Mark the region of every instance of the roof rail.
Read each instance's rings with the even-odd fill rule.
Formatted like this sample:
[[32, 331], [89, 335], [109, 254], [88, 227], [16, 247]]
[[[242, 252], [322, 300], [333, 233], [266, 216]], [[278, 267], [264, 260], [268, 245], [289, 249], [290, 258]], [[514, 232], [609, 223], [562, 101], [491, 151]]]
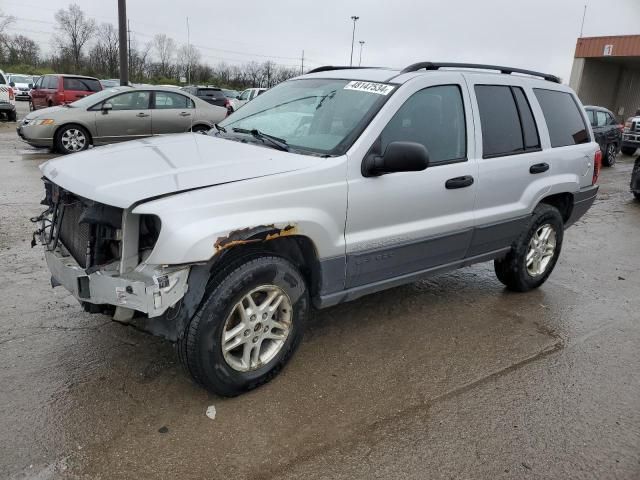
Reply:
[[542, 78], [545, 80], [557, 83], [561, 83], [560, 78], [556, 76], [539, 72], [517, 68], [492, 65], [465, 63], [452, 63], [430, 62], [420, 62], [408, 66], [400, 72], [403, 73], [413, 72], [421, 69], [432, 70], [438, 70], [441, 68], [453, 68], [472, 69], [495, 70], [505, 74], [519, 73]]
[[336, 66], [326, 65], [328, 66], [324, 66], [318, 67], [307, 72], [308, 73], [316, 73], [328, 71], [339, 70], [348, 69], [346, 70], [353, 69], [363, 69], [380, 68], [378, 67], [373, 67], [351, 66]]

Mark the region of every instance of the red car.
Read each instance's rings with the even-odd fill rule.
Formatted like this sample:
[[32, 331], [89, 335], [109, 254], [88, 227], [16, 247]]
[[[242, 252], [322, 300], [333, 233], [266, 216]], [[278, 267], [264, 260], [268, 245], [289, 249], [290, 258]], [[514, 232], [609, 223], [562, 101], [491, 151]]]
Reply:
[[70, 103], [94, 93], [102, 90], [102, 86], [97, 78], [75, 75], [55, 74], [41, 76], [31, 90], [31, 99], [30, 108], [33, 110]]

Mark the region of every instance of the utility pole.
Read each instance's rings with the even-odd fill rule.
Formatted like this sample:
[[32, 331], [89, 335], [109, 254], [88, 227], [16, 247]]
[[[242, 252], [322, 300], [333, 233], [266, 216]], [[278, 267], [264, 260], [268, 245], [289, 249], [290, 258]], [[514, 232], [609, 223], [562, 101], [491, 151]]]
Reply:
[[302, 50], [301, 65], [301, 75], [304, 74], [304, 50]]
[[350, 17], [353, 21], [353, 27], [352, 38], [351, 51], [350, 62], [350, 66], [353, 66], [353, 53], [354, 47], [355, 35], [356, 21], [361, 17], [356, 16], [352, 16]]
[[584, 7], [582, 22], [581, 27], [580, 34], [580, 38], [584, 37], [583, 36], [584, 25], [586, 16], [587, 8], [587, 4], [585, 4]]
[[191, 63], [192, 59], [190, 43], [190, 36], [189, 19], [187, 16], [186, 20], [187, 26], [187, 39], [188, 37], [187, 46], [187, 53], [188, 51], [187, 58], [188, 63], [187, 68], [187, 84], [191, 86], [191, 76], [190, 78], [191, 70]]
[[130, 21], [131, 20], [127, 19], [127, 23], [128, 27], [127, 31], [128, 45], [128, 71], [131, 71], [131, 36]]
[[129, 81], [128, 56], [127, 39], [127, 25], [126, 4], [126, 0], [118, 0], [119, 49], [120, 71], [120, 84], [124, 86], [128, 85]]
[[359, 64], [359, 66], [361, 66], [362, 60], [362, 54], [363, 46], [365, 43], [366, 42], [361, 40], [359, 41], [360, 47]]

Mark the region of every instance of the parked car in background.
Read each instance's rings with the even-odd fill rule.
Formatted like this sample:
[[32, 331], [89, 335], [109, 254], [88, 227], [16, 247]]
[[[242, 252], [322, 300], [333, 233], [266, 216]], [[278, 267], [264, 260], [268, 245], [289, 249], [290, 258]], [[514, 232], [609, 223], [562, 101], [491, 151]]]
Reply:
[[596, 140], [600, 147], [603, 155], [603, 160], [602, 162], [604, 166], [614, 166], [617, 156], [622, 146], [624, 126], [618, 122], [614, 114], [604, 107], [592, 106], [585, 106], [586, 111]]
[[255, 98], [260, 95], [268, 89], [262, 88], [250, 88], [245, 90], [237, 97], [236, 102], [236, 110]]
[[631, 179], [630, 188], [632, 192], [636, 199], [640, 201], [640, 157], [636, 158], [632, 172]]
[[226, 109], [211, 105], [194, 96], [172, 89], [157, 87], [150, 88], [114, 87], [71, 103], [32, 112], [26, 116], [17, 128], [18, 135], [26, 142], [33, 146], [51, 148], [63, 154], [76, 152], [87, 149], [91, 145], [101, 145], [156, 135], [193, 131], [198, 132], [207, 131], [227, 115]]
[[237, 98], [240, 94], [241, 93], [236, 90], [228, 89], [222, 89], [225, 95], [230, 102], [231, 106], [231, 113], [237, 109]]
[[104, 89], [116, 87], [120, 86], [120, 80], [118, 79], [100, 79], [99, 81], [103, 88]]
[[635, 114], [635, 115], [627, 119], [625, 123], [624, 128], [622, 151], [625, 155], [633, 155], [640, 146], [640, 109]]
[[34, 85], [31, 94], [31, 110], [33, 110], [71, 103], [80, 99], [88, 96], [103, 89], [98, 79], [90, 77], [75, 75], [55, 74], [41, 76]]
[[230, 115], [234, 110], [233, 105], [223, 89], [209, 86], [186, 86], [181, 89], [191, 94], [210, 104], [225, 108]]
[[34, 77], [27, 75], [13, 74], [8, 77], [9, 84], [14, 90], [16, 100], [30, 100], [30, 92], [34, 84]]
[[2, 70], [0, 70], [0, 114], [4, 114], [9, 121], [16, 121], [17, 115], [16, 116], [15, 97], [14, 92]]
[[[136, 325], [177, 343], [178, 358], [197, 383], [218, 394], [234, 396], [268, 382], [284, 367], [300, 344], [312, 306], [326, 307], [474, 263], [492, 261], [497, 278], [511, 291], [524, 292], [540, 287], [550, 277], [562, 250], [565, 230], [587, 212], [596, 197], [601, 153], [577, 95], [555, 76], [510, 68], [424, 62], [397, 69], [342, 69], [329, 66], [277, 85], [224, 120], [209, 134], [150, 140], [51, 160], [42, 165], [46, 211], [40, 216], [37, 232], [55, 285], [63, 285], [88, 312], [113, 314], [120, 322], [137, 318]], [[487, 69], [528, 75], [488, 73]]]

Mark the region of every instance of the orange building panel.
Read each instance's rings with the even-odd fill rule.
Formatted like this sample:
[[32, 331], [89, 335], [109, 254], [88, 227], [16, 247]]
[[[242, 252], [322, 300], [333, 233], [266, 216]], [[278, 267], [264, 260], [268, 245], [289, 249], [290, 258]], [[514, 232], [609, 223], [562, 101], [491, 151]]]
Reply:
[[640, 57], [640, 35], [628, 35], [624, 36], [613, 36], [595, 37], [579, 38], [577, 41], [575, 56], [577, 58], [586, 58], [611, 56], [624, 57]]

